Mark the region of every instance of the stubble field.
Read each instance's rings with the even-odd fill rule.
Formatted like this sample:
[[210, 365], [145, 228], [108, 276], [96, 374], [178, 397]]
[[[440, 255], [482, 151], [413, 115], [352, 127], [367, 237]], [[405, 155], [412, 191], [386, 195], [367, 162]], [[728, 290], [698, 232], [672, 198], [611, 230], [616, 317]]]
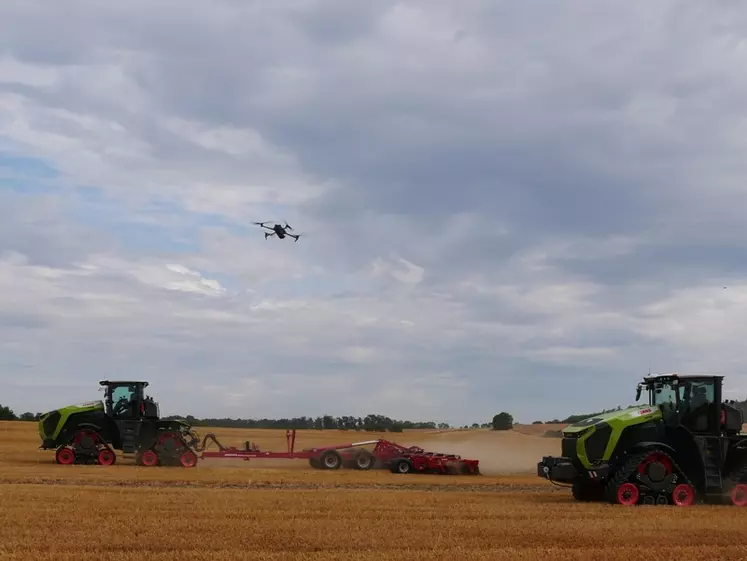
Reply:
[[[385, 471], [315, 471], [305, 462], [208, 460], [193, 469], [135, 467], [122, 460], [114, 467], [54, 465], [52, 452], [39, 452], [35, 423], [0, 422], [0, 560], [62, 561], [87, 559], [148, 560], [386, 560], [625, 559], [635, 555], [655, 556], [659, 559], [747, 559], [744, 536], [747, 510], [734, 507], [617, 507], [612, 505], [575, 503], [566, 489], [557, 489], [533, 475], [540, 456], [559, 453], [559, 440], [539, 436], [535, 427], [519, 427], [511, 432], [468, 431], [442, 432], [412, 431], [387, 437], [403, 444], [418, 444], [434, 451], [451, 451], [479, 459], [484, 476], [395, 475]], [[248, 439], [264, 449], [284, 450], [284, 431], [216, 429], [223, 443], [239, 445]], [[298, 431], [297, 449], [316, 444], [356, 441], [380, 436], [338, 431]]]

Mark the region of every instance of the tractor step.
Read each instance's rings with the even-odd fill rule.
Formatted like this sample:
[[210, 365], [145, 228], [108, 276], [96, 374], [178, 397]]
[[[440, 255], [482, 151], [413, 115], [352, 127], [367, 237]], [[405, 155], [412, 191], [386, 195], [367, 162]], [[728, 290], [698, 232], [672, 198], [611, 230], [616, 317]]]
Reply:
[[705, 485], [707, 494], [719, 494], [722, 488], [721, 459], [721, 444], [718, 438], [712, 439], [706, 438], [705, 458]]
[[122, 441], [122, 451], [127, 454], [135, 453], [137, 449], [137, 442], [140, 431], [141, 424], [139, 420], [128, 421], [121, 421]]

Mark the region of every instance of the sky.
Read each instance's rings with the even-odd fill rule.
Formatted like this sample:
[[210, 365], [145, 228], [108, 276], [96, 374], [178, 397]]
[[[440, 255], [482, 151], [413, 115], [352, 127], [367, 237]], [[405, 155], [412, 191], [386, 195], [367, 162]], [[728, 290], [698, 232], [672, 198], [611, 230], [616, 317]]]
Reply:
[[[747, 325], [747, 247], [744, 211], [747, 200], [747, 12], [736, 2], [593, 2], [412, 0], [363, 3], [326, 0], [101, 3], [90, 0], [11, 0], [0, 4], [0, 355], [0, 401], [21, 414], [99, 398], [99, 379], [146, 379], [164, 414], [243, 418], [383, 414], [393, 418], [471, 424], [507, 410], [520, 423], [633, 404], [636, 384], [648, 371], [724, 374], [728, 397], [747, 397], [747, 363], [742, 336]], [[254, 221], [289, 223], [301, 239], [266, 239]]]

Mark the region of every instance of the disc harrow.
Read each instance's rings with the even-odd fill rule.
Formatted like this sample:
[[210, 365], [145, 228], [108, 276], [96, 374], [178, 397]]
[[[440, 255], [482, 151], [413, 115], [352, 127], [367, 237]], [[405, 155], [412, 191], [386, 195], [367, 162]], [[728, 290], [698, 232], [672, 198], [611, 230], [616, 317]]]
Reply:
[[[375, 469], [388, 469], [395, 474], [420, 473], [428, 473], [462, 475], [479, 475], [479, 460], [465, 459], [458, 455], [435, 452], [428, 452], [418, 446], [406, 447], [384, 439], [380, 439], [310, 448], [295, 451], [296, 430], [286, 430], [287, 450], [283, 452], [262, 451], [254, 443], [246, 442], [243, 449], [223, 446], [212, 432], [206, 435], [198, 449], [202, 458], [239, 458], [246, 460], [267, 458], [278, 459], [307, 459], [312, 468], [319, 469], [333, 470], [342, 468], [364, 470]], [[210, 442], [214, 443], [218, 449], [214, 451], [207, 451]], [[373, 450], [367, 450], [365, 446], [373, 446]]]

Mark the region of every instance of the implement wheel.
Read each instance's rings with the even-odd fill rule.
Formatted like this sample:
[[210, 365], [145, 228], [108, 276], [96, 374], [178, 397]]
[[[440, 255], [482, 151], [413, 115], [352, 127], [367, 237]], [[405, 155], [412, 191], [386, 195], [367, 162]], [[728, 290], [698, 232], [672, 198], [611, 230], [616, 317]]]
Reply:
[[412, 472], [412, 465], [410, 461], [403, 458], [404, 459], [395, 460], [391, 465], [390, 472], [398, 474], [406, 474]]
[[339, 453], [334, 450], [327, 450], [322, 454], [321, 459], [321, 464], [324, 469], [339, 469], [342, 465], [342, 459]]
[[375, 462], [375, 457], [370, 453], [366, 451], [362, 451], [356, 458], [355, 461], [355, 467], [360, 470], [368, 470], [372, 468]]

